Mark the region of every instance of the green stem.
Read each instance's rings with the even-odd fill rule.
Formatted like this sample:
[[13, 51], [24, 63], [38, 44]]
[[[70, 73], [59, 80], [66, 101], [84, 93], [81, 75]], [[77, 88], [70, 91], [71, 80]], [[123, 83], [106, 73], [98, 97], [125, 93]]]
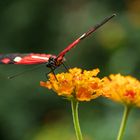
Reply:
[[121, 123], [119, 131], [117, 138], [117, 140], [122, 140], [122, 138], [124, 133], [125, 127], [126, 129], [126, 124], [130, 110], [131, 108], [129, 106], [125, 105], [124, 107], [124, 111]]
[[76, 99], [71, 99], [71, 103], [72, 111], [73, 121], [76, 134], [77, 140], [83, 140], [83, 139], [80, 127], [78, 113], [78, 101], [74, 100]]

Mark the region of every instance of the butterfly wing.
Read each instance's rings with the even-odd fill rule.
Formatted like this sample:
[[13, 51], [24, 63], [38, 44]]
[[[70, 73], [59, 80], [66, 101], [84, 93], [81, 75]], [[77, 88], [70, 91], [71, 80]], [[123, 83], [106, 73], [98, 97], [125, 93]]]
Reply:
[[112, 16], [107, 17], [101, 22], [98, 24], [97, 24], [92, 28], [88, 31], [86, 32], [73, 42], [69, 45], [61, 52], [58, 54], [57, 58], [56, 58], [58, 62], [60, 62], [64, 59], [63, 58], [68, 51], [74, 47], [82, 40], [87, 37], [92, 33], [94, 32], [103, 25], [115, 16], [117, 15], [115, 14], [110, 15]]
[[56, 56], [49, 54], [35, 54], [37, 53], [23, 54], [14, 53], [10, 54], [0, 54], [0, 64], [16, 64], [27, 65], [40, 64], [48, 62], [48, 61], [50, 57], [54, 57], [55, 58]]

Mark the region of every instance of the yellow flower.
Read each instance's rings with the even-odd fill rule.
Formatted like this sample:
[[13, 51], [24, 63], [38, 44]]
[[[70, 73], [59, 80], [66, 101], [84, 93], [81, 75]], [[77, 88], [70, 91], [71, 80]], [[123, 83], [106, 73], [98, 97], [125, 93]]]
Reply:
[[104, 96], [110, 99], [124, 104], [130, 106], [135, 106], [140, 107], [140, 81], [139, 81], [135, 78], [131, 76], [123, 76], [119, 74], [113, 75], [113, 74], [108, 77], [110, 78], [107, 78], [107, 77], [102, 80], [104, 80], [102, 92], [103, 92], [103, 96]]
[[58, 95], [63, 96], [69, 98], [75, 98], [80, 101], [89, 101], [92, 99], [96, 98], [101, 95], [99, 92], [98, 92], [102, 85], [101, 86], [101, 81], [98, 77], [94, 77], [99, 73], [99, 69], [94, 69], [90, 71], [79, 69], [81, 68], [72, 68], [74, 69], [69, 69], [69, 72], [58, 74], [57, 73], [56, 78], [51, 72], [49, 75], [49, 80], [45, 82], [40, 81], [40, 85], [49, 89], [51, 89], [57, 93]]

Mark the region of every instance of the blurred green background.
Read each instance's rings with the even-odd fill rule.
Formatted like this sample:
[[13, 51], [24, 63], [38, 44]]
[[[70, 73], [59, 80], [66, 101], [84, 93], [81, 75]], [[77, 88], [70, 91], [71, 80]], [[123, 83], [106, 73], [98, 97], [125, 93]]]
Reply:
[[[66, 56], [68, 64], [72, 67], [79, 67], [86, 69], [101, 68], [100, 76], [102, 77], [111, 73], [130, 74], [140, 79], [140, 1], [138, 0], [83, 0], [73, 0], [69, 1], [63, 0], [0, 0], [0, 53], [12, 53], [16, 52], [23, 53], [31, 53], [29, 52], [58, 54], [62, 50], [70, 43], [91, 27], [102, 20], [105, 17], [116, 12], [117, 16], [91, 36], [83, 41], [75, 48], [69, 52]], [[0, 68], [0, 140], [75, 140], [75, 136], [71, 114], [70, 102], [57, 96], [53, 91], [48, 91], [47, 89], [40, 87], [39, 82], [46, 79], [45, 74], [48, 70], [45, 66], [39, 69], [20, 76], [10, 80], [7, 79], [8, 76], [25, 70], [33, 66], [1, 65]], [[81, 126], [85, 140], [114, 140], [116, 137], [121, 119], [122, 111], [122, 106], [105, 99], [99, 98], [99, 99], [89, 102], [80, 103], [79, 109]], [[134, 109], [131, 113], [128, 121], [125, 136], [124, 138], [128, 140], [140, 140], [140, 136], [139, 132], [140, 128], [140, 113], [139, 109]], [[64, 71], [63, 66], [55, 72]]]

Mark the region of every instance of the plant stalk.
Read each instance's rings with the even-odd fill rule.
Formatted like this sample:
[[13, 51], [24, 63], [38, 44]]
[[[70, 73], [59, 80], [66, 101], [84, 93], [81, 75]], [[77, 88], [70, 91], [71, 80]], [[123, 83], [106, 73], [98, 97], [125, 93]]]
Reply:
[[79, 122], [78, 111], [78, 106], [79, 102], [74, 99], [71, 99], [71, 103], [72, 111], [73, 121], [76, 134], [77, 140], [83, 140], [83, 139], [80, 126]]
[[125, 105], [124, 108], [124, 110], [121, 123], [120, 128], [118, 133], [117, 140], [122, 140], [126, 126], [126, 121], [127, 123], [129, 113], [131, 109], [129, 106]]

